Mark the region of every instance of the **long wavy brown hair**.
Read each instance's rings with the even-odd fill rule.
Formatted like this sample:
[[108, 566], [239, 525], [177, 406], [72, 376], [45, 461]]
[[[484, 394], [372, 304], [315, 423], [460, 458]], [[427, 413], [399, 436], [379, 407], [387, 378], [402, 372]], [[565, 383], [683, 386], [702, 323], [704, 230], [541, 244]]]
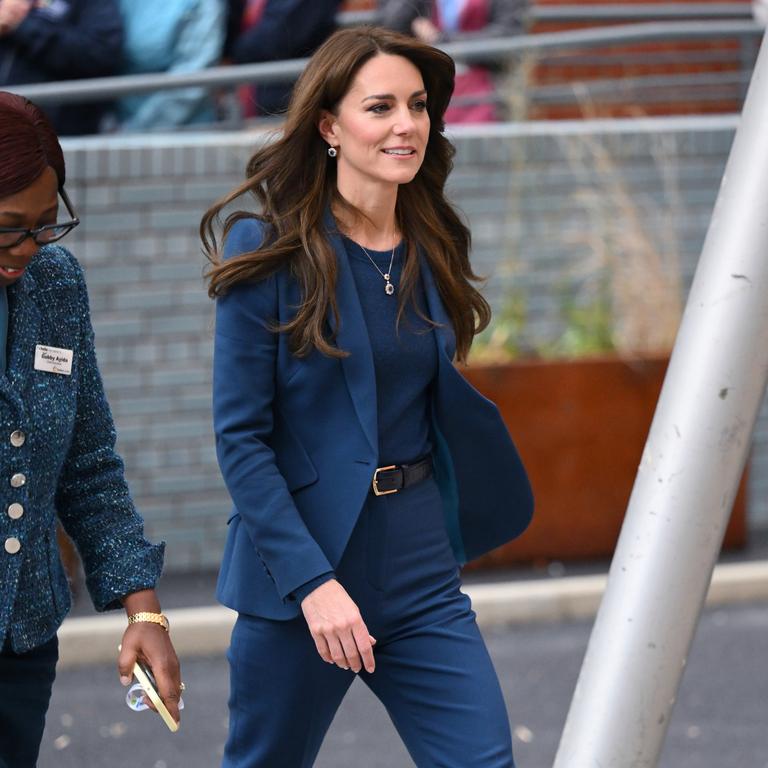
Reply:
[[[431, 125], [424, 161], [413, 180], [399, 187], [395, 212], [398, 224], [408, 243], [399, 296], [400, 315], [407, 301], [413, 301], [419, 273], [418, 246], [427, 259], [456, 336], [458, 360], [465, 361], [474, 335], [484, 329], [490, 320], [490, 306], [470, 281], [478, 281], [469, 263], [470, 234], [443, 192], [456, 150], [443, 134], [443, 117], [453, 91], [455, 71], [453, 60], [442, 51], [413, 39], [385, 29], [366, 27], [337, 31], [316, 51], [296, 84], [281, 133], [254, 153], [247, 166], [246, 180], [208, 210], [201, 221], [200, 234], [210, 264], [207, 273], [211, 298], [221, 296], [240, 281], [259, 281], [287, 265], [300, 287], [303, 300], [293, 319], [275, 330], [289, 333], [294, 354], [305, 357], [314, 348], [327, 355], [339, 357], [348, 354], [337, 347], [327, 319], [330, 308], [338, 326], [339, 314], [335, 293], [337, 271], [336, 256], [328, 240], [323, 218], [327, 209], [363, 216], [338, 194], [335, 162], [327, 156], [327, 146], [317, 126], [323, 109], [337, 114], [339, 104], [349, 90], [360, 67], [379, 53], [405, 57], [419, 69], [427, 91], [427, 108]], [[222, 261], [216, 233], [222, 226], [221, 211], [244, 195], [254, 197], [260, 213], [241, 210], [228, 214], [223, 224], [222, 241], [238, 219], [257, 218], [267, 223], [268, 239], [256, 250]]]

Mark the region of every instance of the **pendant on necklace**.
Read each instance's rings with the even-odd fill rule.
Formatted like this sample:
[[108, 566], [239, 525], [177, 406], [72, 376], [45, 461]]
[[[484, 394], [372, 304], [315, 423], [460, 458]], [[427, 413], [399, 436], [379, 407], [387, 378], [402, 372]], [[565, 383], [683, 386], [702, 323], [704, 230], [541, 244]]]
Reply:
[[390, 281], [390, 273], [385, 273], [384, 277], [386, 281], [385, 288], [385, 293], [388, 295], [393, 295], [395, 290], [394, 285]]

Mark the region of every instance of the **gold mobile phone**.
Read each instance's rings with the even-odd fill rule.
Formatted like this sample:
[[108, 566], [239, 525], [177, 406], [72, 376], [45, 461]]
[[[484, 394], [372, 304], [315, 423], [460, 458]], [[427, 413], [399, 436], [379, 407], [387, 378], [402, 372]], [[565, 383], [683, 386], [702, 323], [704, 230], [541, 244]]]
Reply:
[[172, 732], [176, 732], [179, 728], [179, 724], [173, 718], [157, 692], [155, 680], [149, 668], [137, 661], [134, 666], [133, 673], [162, 718], [168, 728]]

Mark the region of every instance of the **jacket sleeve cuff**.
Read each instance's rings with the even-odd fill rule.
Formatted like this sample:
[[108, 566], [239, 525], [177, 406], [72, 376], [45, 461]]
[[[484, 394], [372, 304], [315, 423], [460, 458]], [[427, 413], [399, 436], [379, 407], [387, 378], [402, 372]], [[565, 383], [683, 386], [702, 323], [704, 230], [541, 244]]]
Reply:
[[111, 564], [96, 572], [87, 575], [86, 584], [95, 608], [99, 612], [121, 608], [123, 598], [127, 595], [141, 590], [154, 588], [161, 575], [163, 563], [165, 543], [163, 542], [158, 545], [147, 544], [145, 548], [116, 564]]
[[297, 588], [289, 595], [289, 599], [293, 600], [300, 605], [306, 597], [318, 587], [336, 577], [335, 572], [329, 571], [314, 578]]

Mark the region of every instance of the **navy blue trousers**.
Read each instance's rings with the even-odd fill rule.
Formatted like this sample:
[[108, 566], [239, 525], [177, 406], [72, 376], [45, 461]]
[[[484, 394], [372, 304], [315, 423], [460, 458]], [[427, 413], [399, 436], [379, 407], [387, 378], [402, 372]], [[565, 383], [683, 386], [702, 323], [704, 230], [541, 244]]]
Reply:
[[45, 717], [48, 709], [58, 656], [58, 641], [56, 636], [46, 643], [26, 653], [16, 654], [6, 645], [0, 652], [0, 768], [35, 768], [45, 725]]
[[[499, 683], [467, 597], [461, 593], [457, 564], [447, 538], [438, 488], [430, 479], [397, 494], [368, 499], [337, 571], [337, 577], [359, 607], [370, 633], [378, 640], [374, 648], [376, 672], [358, 675], [383, 703], [417, 768], [514, 768], [509, 723]], [[291, 621], [276, 621], [240, 614], [234, 628], [228, 656], [231, 675], [229, 732], [222, 768], [309, 768], [313, 764], [329, 726], [355, 674], [321, 660], [302, 615]]]

